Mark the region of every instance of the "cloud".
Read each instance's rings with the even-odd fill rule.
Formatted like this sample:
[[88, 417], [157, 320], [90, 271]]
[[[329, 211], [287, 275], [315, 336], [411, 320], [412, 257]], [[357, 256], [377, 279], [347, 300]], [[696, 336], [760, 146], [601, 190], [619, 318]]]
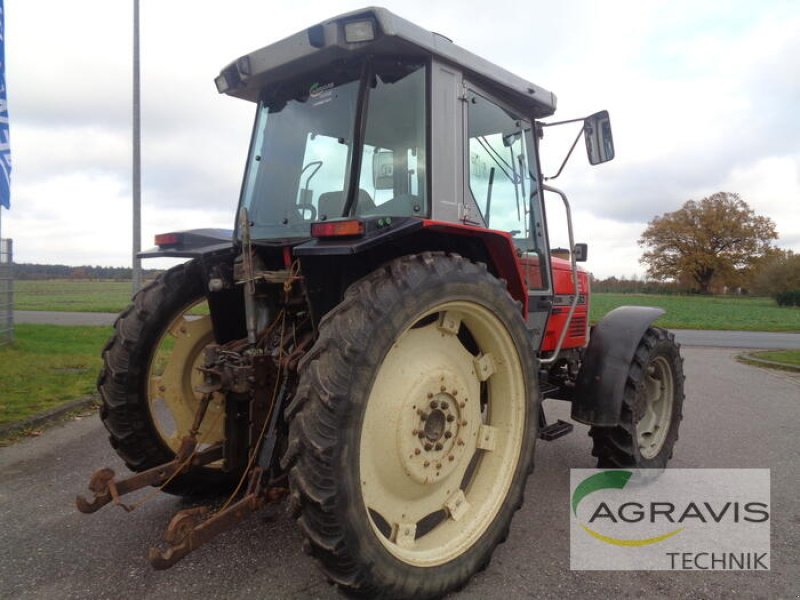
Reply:
[[[674, 0], [552, 3], [523, 11], [515, 0], [442, 2], [385, 0], [391, 10], [557, 93], [560, 119], [582, 116], [606, 107], [611, 113], [618, 158], [595, 169], [587, 166], [579, 148], [556, 184], [568, 192], [575, 212], [576, 235], [592, 247], [590, 266], [600, 275], [642, 273], [636, 240], [652, 216], [677, 209], [683, 202], [722, 190], [741, 193], [756, 211], [776, 220], [783, 246], [800, 250], [799, 121], [794, 114], [800, 101], [800, 18], [794, 1], [747, 2]], [[131, 4], [92, 0], [28, 0], [6, 6], [8, 82], [14, 167], [12, 210], [3, 214], [3, 236], [15, 237], [18, 261], [118, 264], [130, 263]], [[217, 95], [213, 77], [233, 59], [337, 13], [362, 7], [363, 2], [306, 2], [301, 10], [242, 0], [231, 0], [223, 5], [177, 0], [142, 4], [143, 246], [157, 230], [233, 224], [254, 110], [253, 104]], [[577, 130], [552, 128], [546, 131], [541, 157], [546, 174], [554, 174]], [[563, 233], [557, 218], [552, 221], [554, 240]]]
[[779, 236], [778, 245], [786, 247], [800, 248], [800, 153], [792, 156], [768, 157], [741, 168], [733, 169], [725, 183], [726, 189], [737, 190], [752, 207], [757, 207], [761, 213], [771, 217], [775, 222]]

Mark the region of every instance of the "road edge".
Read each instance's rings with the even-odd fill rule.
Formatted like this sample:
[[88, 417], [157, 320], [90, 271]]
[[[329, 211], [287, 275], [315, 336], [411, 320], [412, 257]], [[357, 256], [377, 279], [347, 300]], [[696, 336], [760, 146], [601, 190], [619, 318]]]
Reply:
[[736, 358], [741, 362], [752, 365], [779, 370], [800, 373], [800, 367], [784, 363], [764, 359], [756, 357], [752, 352], [745, 352], [737, 355]]
[[21, 420], [0, 425], [0, 439], [10, 437], [24, 432], [33, 429], [47, 425], [53, 424], [62, 420], [71, 413], [88, 409], [99, 405], [99, 394], [93, 393], [65, 404]]

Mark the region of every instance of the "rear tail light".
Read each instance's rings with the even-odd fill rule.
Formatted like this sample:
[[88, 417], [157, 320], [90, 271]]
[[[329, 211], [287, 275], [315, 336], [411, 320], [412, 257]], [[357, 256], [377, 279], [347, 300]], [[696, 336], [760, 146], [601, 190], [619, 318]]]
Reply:
[[159, 234], [155, 235], [155, 242], [156, 246], [161, 247], [176, 246], [182, 243], [183, 239], [182, 233], [178, 232], [172, 232], [170, 233]]
[[318, 238], [347, 237], [362, 236], [365, 230], [363, 221], [357, 220], [346, 220], [344, 221], [337, 221], [314, 223], [311, 227], [311, 237]]

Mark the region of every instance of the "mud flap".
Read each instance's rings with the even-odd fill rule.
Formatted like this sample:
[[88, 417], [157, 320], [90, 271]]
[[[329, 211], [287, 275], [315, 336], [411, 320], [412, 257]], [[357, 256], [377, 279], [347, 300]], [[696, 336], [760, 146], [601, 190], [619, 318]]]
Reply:
[[611, 311], [593, 328], [588, 347], [577, 378], [571, 414], [572, 419], [589, 425], [612, 427], [618, 424], [628, 370], [635, 351], [643, 335], [654, 321], [666, 311], [659, 308], [635, 306], [623, 306]]

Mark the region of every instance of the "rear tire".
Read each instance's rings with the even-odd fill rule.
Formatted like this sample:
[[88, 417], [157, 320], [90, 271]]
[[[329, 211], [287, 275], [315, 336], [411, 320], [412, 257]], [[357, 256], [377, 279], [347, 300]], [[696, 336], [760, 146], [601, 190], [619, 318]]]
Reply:
[[677, 441], [684, 399], [684, 387], [683, 360], [673, 334], [661, 328], [651, 327], [645, 333], [639, 343], [629, 368], [621, 409], [620, 422], [616, 427], [592, 427], [589, 434], [593, 439], [592, 455], [598, 457], [598, 468], [629, 467], [659, 469], [665, 468], [673, 453], [674, 446]]
[[300, 384], [287, 416], [291, 419], [289, 445], [282, 463], [289, 473], [292, 503], [310, 553], [320, 561], [326, 576], [348, 592], [371, 597], [404, 598], [433, 598], [462, 587], [475, 572], [486, 566], [496, 545], [506, 539], [512, 515], [522, 505], [525, 482], [532, 467], [539, 401], [534, 353], [520, 310], [503, 285], [481, 266], [454, 255], [425, 254], [398, 258], [350, 287], [341, 303], [321, 320], [318, 340], [300, 365]]
[[[191, 261], [172, 268], [139, 291], [114, 324], [115, 331], [102, 352], [103, 364], [97, 383], [101, 398], [100, 416], [109, 434], [111, 444], [128, 468], [137, 472], [171, 461], [179, 448], [181, 437], [189, 432], [199, 398], [192, 387], [200, 382], [194, 368], [202, 359], [202, 349], [214, 339], [209, 316], [189, 314], [205, 299], [204, 283], [197, 262]], [[220, 492], [234, 482], [233, 476], [212, 465], [176, 477], [163, 490], [177, 495], [206, 495]], [[198, 437], [200, 442], [208, 444], [222, 440], [224, 403], [216, 397], [210, 404]]]

